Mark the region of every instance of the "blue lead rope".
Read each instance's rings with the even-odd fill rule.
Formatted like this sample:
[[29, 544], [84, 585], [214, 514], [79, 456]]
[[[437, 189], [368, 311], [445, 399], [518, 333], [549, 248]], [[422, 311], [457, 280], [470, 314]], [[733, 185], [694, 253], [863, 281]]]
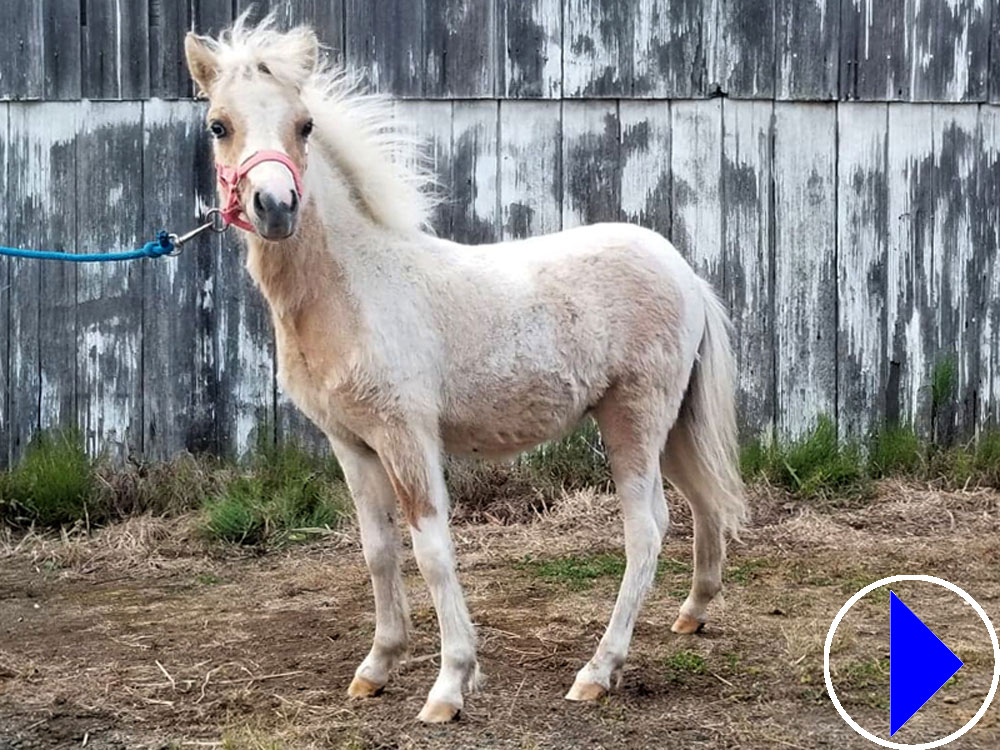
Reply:
[[134, 260], [144, 258], [159, 258], [173, 253], [177, 248], [174, 237], [162, 229], [157, 235], [156, 239], [135, 250], [119, 252], [77, 254], [55, 251], [43, 251], [19, 249], [0, 246], [0, 256], [41, 260], [51, 260], [80, 263], [91, 262], [106, 262]]

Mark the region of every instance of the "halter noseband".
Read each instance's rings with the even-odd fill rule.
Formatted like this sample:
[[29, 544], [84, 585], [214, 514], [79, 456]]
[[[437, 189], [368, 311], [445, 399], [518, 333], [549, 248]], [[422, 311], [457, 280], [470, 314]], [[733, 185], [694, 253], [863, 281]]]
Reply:
[[250, 232], [255, 232], [253, 225], [244, 218], [245, 211], [240, 198], [239, 185], [254, 167], [266, 162], [277, 162], [288, 168], [292, 175], [296, 189], [301, 199], [302, 189], [301, 175], [298, 168], [288, 155], [278, 151], [262, 150], [253, 154], [236, 167], [216, 163], [218, 182], [223, 194], [224, 204], [221, 210], [222, 218], [226, 225], [233, 225]]

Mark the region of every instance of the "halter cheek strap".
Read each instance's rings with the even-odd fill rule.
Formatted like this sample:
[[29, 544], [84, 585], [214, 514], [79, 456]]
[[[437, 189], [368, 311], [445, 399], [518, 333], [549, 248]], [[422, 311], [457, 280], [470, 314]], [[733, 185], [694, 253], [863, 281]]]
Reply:
[[296, 190], [301, 198], [303, 192], [301, 176], [298, 168], [288, 155], [278, 151], [264, 150], [254, 153], [239, 165], [234, 167], [218, 163], [216, 165], [218, 183], [222, 192], [224, 203], [221, 209], [222, 218], [226, 225], [233, 225], [250, 232], [255, 232], [253, 225], [247, 220], [239, 189], [240, 184], [253, 168], [265, 162], [277, 162], [288, 168], [292, 175]]

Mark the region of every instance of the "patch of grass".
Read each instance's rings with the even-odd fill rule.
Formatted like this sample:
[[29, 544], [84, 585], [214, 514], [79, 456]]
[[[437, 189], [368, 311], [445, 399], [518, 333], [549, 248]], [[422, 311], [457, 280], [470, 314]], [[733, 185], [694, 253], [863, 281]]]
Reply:
[[[620, 579], [625, 572], [626, 560], [623, 554], [607, 552], [586, 556], [571, 556], [547, 559], [537, 559], [528, 557], [515, 564], [516, 569], [529, 572], [542, 579], [563, 585], [574, 591], [584, 590], [591, 587], [596, 580], [603, 578], [611, 578]], [[691, 573], [691, 565], [669, 558], [663, 558], [658, 562], [657, 571], [658, 576], [664, 573]]]
[[741, 585], [746, 585], [752, 580], [756, 578], [758, 571], [772, 566], [772, 561], [762, 558], [743, 561], [738, 564], [727, 567], [725, 574], [726, 580]]
[[32, 441], [19, 464], [0, 479], [0, 519], [15, 525], [36, 524], [53, 527], [70, 524], [100, 522], [107, 512], [95, 502], [95, 488], [96, 478], [94, 462], [87, 456], [81, 435], [74, 431], [41, 432]]
[[666, 658], [665, 663], [668, 670], [668, 677], [673, 682], [683, 682], [686, 677], [692, 675], [704, 675], [707, 670], [705, 658], [691, 650], [682, 650]]
[[529, 475], [536, 483], [547, 487], [573, 490], [589, 487], [608, 488], [611, 483], [611, 475], [605, 450], [596, 423], [589, 418], [583, 425], [563, 439], [544, 444], [524, 457], [523, 463]]
[[873, 478], [881, 478], [893, 476], [913, 476], [919, 473], [925, 463], [926, 448], [911, 426], [891, 426], [875, 433], [868, 442], [868, 471]]
[[207, 537], [225, 542], [251, 545], [297, 541], [306, 537], [308, 530], [336, 528], [348, 514], [349, 496], [336, 461], [317, 458], [293, 444], [278, 447], [262, 446], [249, 460], [250, 471], [230, 480], [219, 494], [207, 499], [202, 508], [201, 529]]
[[868, 492], [868, 478], [865, 468], [865, 463], [859, 444], [852, 442], [843, 442], [838, 439], [836, 426], [830, 417], [821, 415], [812, 431], [795, 441], [784, 445], [774, 442], [767, 444], [760, 442], [750, 444], [741, 453], [741, 466], [747, 480], [762, 478], [803, 498], [830, 498], [836, 496], [857, 496]]

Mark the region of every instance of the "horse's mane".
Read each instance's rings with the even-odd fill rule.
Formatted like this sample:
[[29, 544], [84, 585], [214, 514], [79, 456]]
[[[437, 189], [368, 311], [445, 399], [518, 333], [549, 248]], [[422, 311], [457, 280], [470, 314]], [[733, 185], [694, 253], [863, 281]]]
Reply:
[[264, 65], [271, 76], [282, 83], [299, 88], [302, 99], [314, 118], [314, 146], [327, 148], [336, 168], [340, 170], [363, 209], [378, 224], [397, 231], [412, 232], [426, 230], [435, 200], [432, 192], [435, 182], [425, 163], [422, 143], [414, 133], [403, 128], [393, 117], [391, 101], [381, 96], [363, 93], [359, 76], [328, 60], [313, 57], [315, 34], [309, 27], [302, 26], [283, 32], [278, 29], [273, 12], [256, 24], [249, 23], [247, 10], [216, 40], [208, 40], [217, 56], [220, 76], [254, 74]]

